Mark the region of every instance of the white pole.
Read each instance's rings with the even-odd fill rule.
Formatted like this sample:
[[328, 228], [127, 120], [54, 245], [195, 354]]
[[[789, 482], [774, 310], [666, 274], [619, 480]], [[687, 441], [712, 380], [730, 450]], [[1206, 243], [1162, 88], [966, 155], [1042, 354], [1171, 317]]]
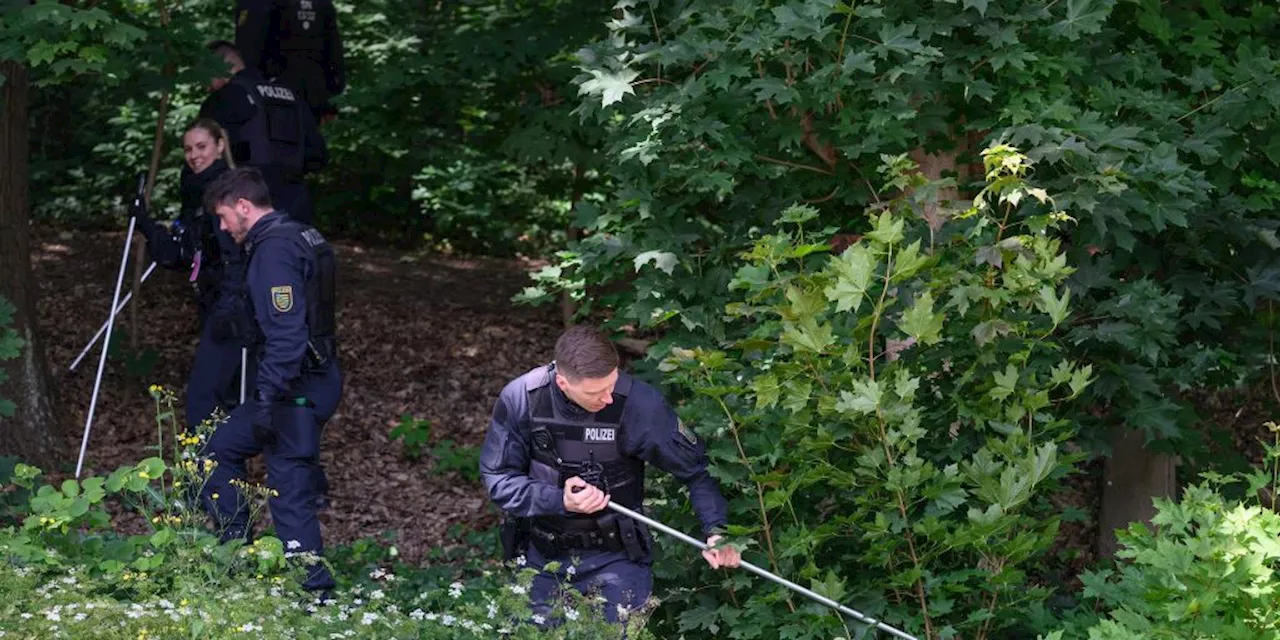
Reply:
[[[744, 560], [740, 562], [740, 567], [803, 595], [817, 602], [850, 616], [859, 621], [889, 633], [904, 640], [919, 640], [913, 636], [819, 594], [752, 564]], [[610, 509], [644, 523], [701, 550], [706, 550], [709, 545], [664, 524], [610, 501], [606, 506]]]
[[242, 362], [240, 386], [240, 404], [243, 405], [246, 400], [247, 367], [247, 348], [242, 347]]
[[[85, 346], [77, 357], [69, 367], [69, 371], [74, 371], [92, 348], [107, 330], [109, 321], [103, 324], [90, 342]], [[132, 291], [126, 294], [115, 309], [113, 316], [119, 314], [130, 301], [134, 293]], [[144, 273], [140, 282], [145, 282], [149, 277], [156, 267], [157, 263], [153, 261]]]
[[[111, 345], [111, 329], [115, 324], [115, 316], [114, 312], [106, 320], [106, 336], [102, 341], [102, 354], [97, 360], [97, 378], [93, 379], [93, 396], [88, 405], [88, 416], [84, 417], [84, 435], [81, 441], [81, 455], [76, 463], [76, 479], [79, 480], [79, 475], [84, 464], [84, 452], [88, 447], [88, 432], [93, 424], [93, 412], [97, 407], [97, 393], [101, 389], [102, 381], [102, 373], [106, 368], [106, 354]], [[129, 248], [133, 243], [133, 227], [139, 222], [135, 215], [129, 217], [129, 233], [124, 238], [124, 252], [120, 257], [120, 272], [115, 279], [115, 294], [111, 298], [111, 308], [115, 308], [120, 300], [120, 289], [124, 284], [124, 269], [129, 263]]]

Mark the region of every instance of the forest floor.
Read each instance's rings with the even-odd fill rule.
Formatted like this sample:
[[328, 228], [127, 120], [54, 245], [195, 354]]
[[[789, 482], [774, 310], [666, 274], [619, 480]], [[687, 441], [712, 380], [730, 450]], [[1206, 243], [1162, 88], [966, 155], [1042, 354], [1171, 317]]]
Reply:
[[[346, 378], [342, 404], [323, 432], [322, 457], [331, 485], [332, 506], [321, 515], [327, 545], [376, 536], [392, 536], [403, 559], [412, 562], [434, 546], [448, 545], [452, 525], [480, 528], [496, 523], [496, 511], [489, 503], [473, 468], [464, 473], [438, 471], [434, 445], [446, 439], [466, 448], [482, 444], [494, 401], [506, 381], [548, 360], [561, 325], [559, 308], [516, 306], [509, 299], [528, 283], [523, 261], [409, 254], [336, 241], [339, 262], [338, 313], [341, 364]], [[155, 404], [147, 390], [152, 383], [168, 386], [181, 397], [197, 338], [197, 320], [183, 274], [157, 269], [116, 322], [119, 332], [105, 370], [83, 474], [102, 474], [154, 454], [156, 439]], [[42, 337], [66, 423], [75, 427], [67, 437], [68, 464], [48, 472], [51, 478], [72, 476], [101, 351], [95, 347], [73, 372], [67, 369], [108, 316], [124, 235], [42, 232], [34, 238], [33, 263], [39, 290]], [[406, 457], [403, 444], [388, 435], [405, 414], [430, 421], [430, 442], [416, 461]], [[139, 313], [137, 348], [128, 349], [133, 305]], [[131, 263], [122, 295], [131, 288], [134, 270]], [[447, 447], [439, 450], [455, 462], [467, 456], [453, 457]], [[261, 464], [255, 464], [250, 474], [261, 474]]]

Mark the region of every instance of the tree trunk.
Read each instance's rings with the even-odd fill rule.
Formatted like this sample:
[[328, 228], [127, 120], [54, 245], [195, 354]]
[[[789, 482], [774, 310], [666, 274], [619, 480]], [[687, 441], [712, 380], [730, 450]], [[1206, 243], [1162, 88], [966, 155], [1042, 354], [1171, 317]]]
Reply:
[[[570, 212], [571, 220], [567, 232], [567, 240], [571, 244], [580, 238], [580, 231], [575, 225], [572, 219], [576, 214], [576, 208], [583, 195], [585, 186], [583, 181], [584, 171], [582, 163], [575, 163], [572, 190]], [[567, 329], [573, 325], [573, 318], [577, 311], [576, 305], [572, 300], [568, 291], [562, 292], [561, 303], [562, 318], [564, 328]]]
[[1127, 527], [1134, 522], [1141, 521], [1149, 523], [1155, 512], [1153, 498], [1175, 498], [1177, 494], [1176, 477], [1177, 460], [1173, 457], [1148, 451], [1144, 445], [1144, 435], [1139, 431], [1120, 430], [1112, 437], [1112, 453], [1106, 463], [1097, 545], [1100, 558], [1113, 558], [1118, 544], [1114, 530]]
[[31, 247], [28, 214], [28, 82], [26, 70], [22, 65], [9, 61], [0, 61], [0, 76], [4, 77], [0, 90], [0, 293], [16, 306], [15, 329], [25, 342], [19, 358], [6, 364], [9, 380], [0, 387], [0, 395], [16, 403], [16, 413], [0, 430], [0, 455], [15, 455], [25, 461], [48, 468], [57, 461], [62, 442], [52, 399], [52, 387], [37, 330], [36, 290], [30, 260]]

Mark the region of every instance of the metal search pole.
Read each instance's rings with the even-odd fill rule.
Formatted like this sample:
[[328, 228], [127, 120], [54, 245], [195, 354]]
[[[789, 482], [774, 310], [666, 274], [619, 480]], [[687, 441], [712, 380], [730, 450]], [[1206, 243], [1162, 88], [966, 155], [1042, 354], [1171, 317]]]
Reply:
[[[740, 567], [801, 594], [815, 601], [839, 611], [857, 620], [882, 630], [904, 640], [919, 640], [913, 636], [843, 605], [743, 560]], [[705, 550], [709, 548], [707, 544], [661, 523], [611, 501], [606, 505], [610, 509], [639, 521], [700, 549]]]
[[[92, 348], [107, 330], [110, 321], [106, 321], [100, 328], [97, 333], [83, 349], [70, 366], [68, 371], [74, 371]], [[113, 316], [118, 315], [130, 301], [134, 293], [132, 291], [126, 294], [114, 311]], [[145, 282], [156, 268], [157, 263], [153, 261], [142, 276], [141, 282]]]
[[[136, 225], [136, 216], [131, 215], [129, 223], [125, 246], [123, 251], [118, 275], [107, 324], [91, 401], [85, 424], [75, 475], [76, 479], [80, 479], [90, 433], [108, 353], [111, 333], [116, 315], [115, 310], [118, 306], [134, 230]], [[140, 179], [135, 204], [144, 197], [146, 174], [142, 173]]]

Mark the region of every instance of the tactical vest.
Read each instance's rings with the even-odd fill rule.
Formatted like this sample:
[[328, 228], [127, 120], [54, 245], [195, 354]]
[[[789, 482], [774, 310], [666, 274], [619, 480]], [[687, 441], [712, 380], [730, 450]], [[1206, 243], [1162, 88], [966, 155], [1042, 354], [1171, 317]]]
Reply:
[[331, 6], [326, 13], [320, 9], [326, 3], [319, 0], [275, 0], [272, 28], [277, 37], [280, 70], [278, 80], [300, 92], [300, 97], [312, 110], [326, 102], [330, 95], [325, 55], [328, 32], [326, 21], [333, 13]]
[[298, 99], [293, 90], [278, 83], [244, 74], [236, 74], [231, 81], [247, 91], [257, 110], [255, 116], [242, 126], [239, 136], [241, 143], [247, 146], [247, 156], [241, 162], [251, 166], [280, 172], [283, 177], [292, 179], [301, 176], [304, 168], [306, 131], [299, 108], [306, 108]]
[[[532, 376], [526, 386], [532, 447], [531, 476], [562, 488], [569, 477], [578, 476], [609, 494], [612, 501], [632, 509], [640, 509], [643, 499], [644, 462], [624, 455], [621, 450], [623, 431], [622, 418], [633, 379], [621, 374], [613, 392], [613, 402], [600, 412], [575, 419], [562, 415], [553, 399], [554, 364], [547, 367], [543, 376]], [[600, 518], [602, 514], [574, 514], [535, 518], [535, 524], [554, 530], [579, 530]]]
[[336, 355], [336, 318], [336, 258], [332, 247], [317, 229], [282, 216], [254, 240], [249, 250], [250, 265], [257, 248], [270, 238], [282, 238], [305, 248], [311, 257], [314, 268], [305, 285], [306, 305], [306, 319], [308, 330], [308, 354], [312, 368], [323, 369]]
[[322, 3], [318, 0], [276, 0], [275, 5], [278, 22], [277, 29], [279, 48], [283, 55], [290, 57], [304, 57], [319, 63], [324, 53], [326, 29], [317, 6]]

